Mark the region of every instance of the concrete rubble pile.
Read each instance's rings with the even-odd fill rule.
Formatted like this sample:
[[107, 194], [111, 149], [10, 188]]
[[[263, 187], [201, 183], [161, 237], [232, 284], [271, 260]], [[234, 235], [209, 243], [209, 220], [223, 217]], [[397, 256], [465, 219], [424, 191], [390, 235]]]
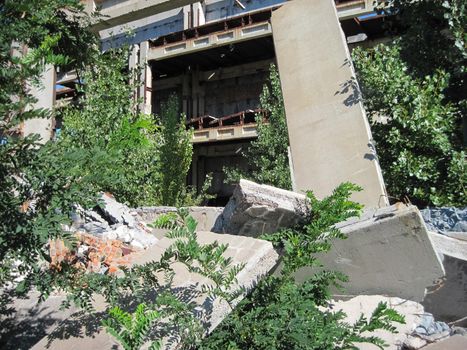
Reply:
[[116, 201], [112, 195], [105, 193], [101, 197], [101, 206], [91, 210], [83, 210], [81, 207], [74, 216], [74, 221], [72, 227], [74, 231], [87, 233], [104, 240], [118, 240], [136, 249], [145, 249], [157, 243], [157, 238], [151, 234], [152, 230], [148, 227], [135, 211], [123, 204]]

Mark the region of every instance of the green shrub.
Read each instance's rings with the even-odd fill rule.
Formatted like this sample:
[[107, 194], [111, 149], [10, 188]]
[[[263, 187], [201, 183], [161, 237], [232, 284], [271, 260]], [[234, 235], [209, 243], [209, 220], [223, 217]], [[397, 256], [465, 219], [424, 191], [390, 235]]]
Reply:
[[[63, 129], [56, 146], [65, 149], [79, 149], [88, 150], [93, 149], [104, 153], [112, 160], [99, 165], [97, 169], [103, 180], [95, 184], [99, 190], [111, 192], [120, 201], [132, 206], [149, 205], [157, 202], [159, 180], [158, 157], [158, 151], [160, 139], [154, 117], [136, 112], [138, 101], [133, 98], [136, 84], [129, 84], [129, 81], [136, 81], [137, 70], [133, 71], [127, 71], [127, 50], [123, 49], [96, 55], [92, 65], [87, 66], [82, 75], [83, 84], [80, 88], [80, 96], [76, 104], [72, 104], [62, 110], [61, 115], [63, 119]], [[96, 169], [96, 164], [90, 164], [82, 169], [83, 175]]]
[[371, 50], [355, 49], [353, 55], [359, 80], [363, 88], [364, 103], [371, 121], [373, 136], [375, 140], [379, 159], [389, 194], [400, 199], [406, 196], [417, 205], [455, 205], [462, 206], [466, 204], [467, 166], [465, 153], [462, 149], [459, 124], [461, 117], [460, 111], [456, 106], [445, 99], [445, 91], [448, 87], [449, 75], [440, 70], [430, 76], [419, 78], [412, 76], [409, 68], [402, 58], [400, 45], [396, 42], [391, 45], [379, 45]]
[[370, 119], [379, 159], [389, 195], [401, 200], [406, 197], [419, 206], [466, 206], [466, 187], [467, 181], [465, 144], [467, 137], [465, 125], [467, 109], [466, 50], [467, 15], [465, 1], [392, 0], [380, 2], [378, 11], [386, 15], [385, 24], [391, 35], [389, 42], [368, 49], [356, 48], [352, 55], [363, 94], [364, 106]]
[[248, 163], [249, 171], [243, 171], [233, 168], [224, 168], [229, 182], [238, 182], [240, 178], [250, 179], [256, 182], [270, 185], [289, 190], [292, 188], [288, 153], [289, 141], [283, 99], [280, 82], [279, 74], [275, 66], [271, 64], [269, 79], [268, 83], [264, 85], [260, 100], [261, 108], [268, 112], [269, 118], [267, 122], [264, 121], [261, 113], [256, 116], [257, 130], [258, 136], [242, 154]]

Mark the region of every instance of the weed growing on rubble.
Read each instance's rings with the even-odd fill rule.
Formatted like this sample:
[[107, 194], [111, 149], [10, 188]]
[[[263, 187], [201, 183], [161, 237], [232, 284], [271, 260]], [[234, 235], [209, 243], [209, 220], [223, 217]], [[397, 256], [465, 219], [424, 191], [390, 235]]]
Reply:
[[345, 314], [341, 311], [333, 312], [323, 307], [329, 306], [329, 300], [331, 296], [330, 287], [335, 286], [339, 287], [339, 283], [345, 281], [345, 276], [337, 272], [319, 271], [300, 285], [295, 282], [293, 275], [299, 268], [320, 266], [314, 254], [327, 252], [330, 248], [330, 240], [345, 238], [334, 225], [341, 221], [360, 214], [362, 206], [349, 200], [350, 195], [361, 188], [349, 183], [344, 183], [337, 187], [330, 196], [320, 201], [309, 191], [307, 195], [311, 203], [312, 213], [307, 223], [299, 228], [283, 230], [265, 237], [273, 242], [283, 253], [282, 261], [283, 267], [280, 275], [266, 276], [251, 294], [240, 303], [237, 307], [209, 337], [204, 340], [199, 348], [204, 350], [213, 349], [302, 349], [331, 350], [356, 349], [355, 343], [360, 342], [372, 343], [382, 349], [385, 345], [384, 341], [368, 333], [380, 328], [395, 333], [394, 322], [404, 323], [404, 318], [393, 310], [389, 309], [385, 303], [380, 303], [369, 319], [362, 315], [355, 324], [350, 325], [345, 322]]

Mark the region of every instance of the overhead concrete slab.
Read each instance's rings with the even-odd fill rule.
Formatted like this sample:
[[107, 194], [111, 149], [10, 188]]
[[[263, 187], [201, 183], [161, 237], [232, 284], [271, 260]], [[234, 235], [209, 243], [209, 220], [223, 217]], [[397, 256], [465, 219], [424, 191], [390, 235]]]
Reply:
[[384, 184], [374, 148], [369, 124], [360, 101], [360, 94], [354, 71], [350, 60], [350, 56], [333, 1], [327, 0], [295, 0], [287, 3], [273, 13], [272, 20], [273, 36], [284, 99], [293, 165], [294, 180], [298, 191], [313, 190], [317, 196], [323, 198], [328, 195], [342, 182], [350, 181], [363, 187], [363, 191], [354, 195], [353, 199], [370, 208], [376, 208], [387, 204]]
[[[106, 317], [105, 309], [109, 306], [100, 298], [96, 298], [95, 306], [96, 310], [95, 314], [76, 313], [63, 322], [48, 335], [32, 347], [32, 349], [70, 350], [93, 349], [116, 349], [120, 348], [112, 337], [105, 332], [101, 325], [101, 319]], [[209, 232], [198, 232], [198, 242], [202, 244], [208, 244], [216, 241], [220, 244], [228, 244], [229, 246], [224, 256], [231, 257], [233, 266], [244, 262], [245, 266], [237, 275], [237, 285], [233, 288], [244, 287], [246, 293], [254, 287], [260, 278], [266, 275], [276, 264], [279, 257], [270, 242], [249, 238]], [[163, 286], [169, 288], [186, 302], [192, 302], [195, 306], [194, 313], [201, 321], [207, 332], [212, 331], [231, 311], [230, 307], [225, 301], [208, 297], [202, 290], [202, 284], [209, 285], [209, 280], [197, 274], [188, 272], [185, 266], [180, 263], [175, 263], [173, 267], [175, 273], [172, 284]], [[132, 254], [133, 264], [143, 264], [155, 260], [159, 260], [165, 250], [172, 244], [173, 240], [164, 237], [147, 250]], [[164, 334], [164, 342], [163, 349], [176, 349], [179, 341], [176, 332], [169, 334]], [[154, 302], [154, 296], [148, 296], [148, 303]], [[164, 283], [164, 276], [160, 274], [160, 284]], [[234, 305], [240, 301], [242, 296], [233, 302]], [[129, 299], [128, 303], [135, 302]]]
[[120, 4], [101, 9], [102, 20], [92, 26], [92, 30], [97, 31], [103, 30], [112, 27], [141, 19], [149, 16], [178, 8], [198, 2], [195, 0], [136, 0], [134, 1], [122, 1]]
[[[434, 249], [423, 220], [416, 206], [395, 205], [383, 209], [367, 211], [360, 220], [354, 219], [335, 225], [347, 236], [346, 240], [333, 240], [331, 251], [318, 257], [323, 264], [325, 269], [339, 271], [347, 275], [350, 281], [345, 284], [345, 294], [350, 295], [365, 295], [378, 294], [403, 298], [419, 302], [423, 300], [426, 293], [426, 289], [440, 282], [445, 274], [442, 264]], [[298, 280], [310, 275], [310, 270], [303, 269], [297, 273]]]

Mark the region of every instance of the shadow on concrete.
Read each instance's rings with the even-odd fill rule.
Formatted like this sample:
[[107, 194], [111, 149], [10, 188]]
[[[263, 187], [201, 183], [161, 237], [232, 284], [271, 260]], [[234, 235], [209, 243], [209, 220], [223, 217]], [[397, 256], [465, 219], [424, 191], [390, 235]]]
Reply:
[[6, 350], [11, 349], [20, 350], [25, 349], [29, 349], [40, 340], [47, 335], [47, 329], [57, 323], [61, 321], [61, 319], [54, 316], [56, 310], [50, 310], [48, 307], [38, 304], [24, 315], [19, 316], [15, 314], [5, 316], [3, 313], [0, 322], [0, 349]]
[[359, 103], [362, 101], [362, 96], [356, 78], [352, 77], [343, 83], [340, 84], [339, 89], [334, 95], [345, 95], [345, 99], [342, 102], [345, 106], [350, 107]]
[[[444, 321], [449, 323], [467, 317], [467, 261], [458, 259], [445, 255], [443, 261], [443, 265], [445, 269], [446, 275], [444, 280], [440, 286], [432, 288], [427, 293], [426, 297], [422, 303], [426, 311], [432, 313], [436, 320]], [[462, 321], [455, 324], [456, 326], [467, 327], [467, 318]]]
[[60, 339], [92, 337], [97, 333], [98, 333], [101, 327], [101, 321], [107, 312], [87, 313], [83, 310], [72, 315], [64, 322], [63, 322], [47, 336], [47, 348], [50, 347], [55, 340]]

